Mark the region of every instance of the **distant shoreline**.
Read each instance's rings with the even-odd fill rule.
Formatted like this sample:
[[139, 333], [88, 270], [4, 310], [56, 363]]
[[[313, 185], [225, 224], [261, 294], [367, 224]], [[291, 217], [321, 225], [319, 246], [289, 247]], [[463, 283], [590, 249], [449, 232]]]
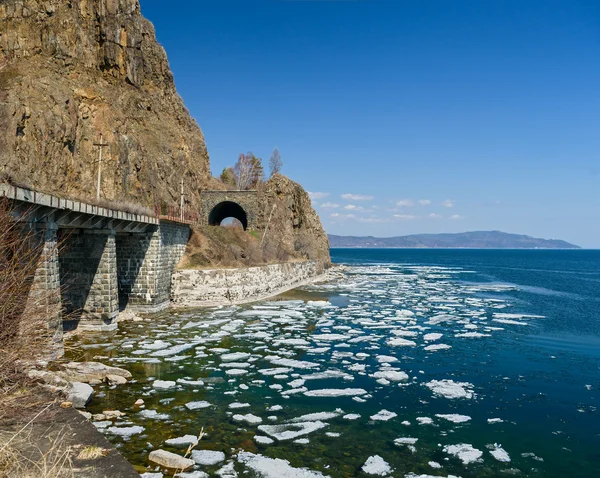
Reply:
[[553, 248], [549, 247], [545, 248], [540, 247], [536, 248], [516, 247], [438, 247], [412, 247], [390, 246], [330, 246], [330, 250], [335, 249], [347, 249], [356, 250], [360, 249], [367, 250], [381, 250], [392, 249], [396, 250], [400, 249], [405, 250], [507, 250], [550, 251], [598, 251], [600, 248]]

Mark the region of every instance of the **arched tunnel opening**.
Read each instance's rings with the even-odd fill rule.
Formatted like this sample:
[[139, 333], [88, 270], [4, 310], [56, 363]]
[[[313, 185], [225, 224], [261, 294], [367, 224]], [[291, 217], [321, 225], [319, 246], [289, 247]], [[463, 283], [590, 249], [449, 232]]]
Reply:
[[230, 201], [224, 201], [213, 207], [209, 214], [208, 224], [212, 226], [218, 226], [227, 218], [235, 218], [240, 222], [244, 230], [246, 230], [248, 225], [247, 216], [243, 208], [237, 203]]

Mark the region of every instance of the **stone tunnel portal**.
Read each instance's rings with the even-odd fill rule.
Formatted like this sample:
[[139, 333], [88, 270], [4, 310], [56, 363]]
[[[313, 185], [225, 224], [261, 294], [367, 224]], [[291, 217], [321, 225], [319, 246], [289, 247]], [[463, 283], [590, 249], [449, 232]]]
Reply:
[[212, 226], [219, 226], [224, 219], [232, 217], [240, 221], [245, 231], [248, 226], [248, 220], [247, 215], [243, 208], [238, 204], [232, 201], [223, 201], [213, 207], [209, 214], [208, 220], [208, 224]]

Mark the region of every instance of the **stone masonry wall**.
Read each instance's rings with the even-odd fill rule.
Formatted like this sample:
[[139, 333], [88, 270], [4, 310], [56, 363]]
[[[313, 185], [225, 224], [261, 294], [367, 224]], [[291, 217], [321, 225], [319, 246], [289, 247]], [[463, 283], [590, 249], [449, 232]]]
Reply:
[[30, 226], [34, 233], [36, 238], [42, 244], [41, 253], [37, 267], [26, 313], [30, 312], [32, 307], [36, 312], [41, 308], [48, 319], [48, 328], [47, 335], [50, 342], [50, 358], [53, 359], [63, 355], [64, 351], [63, 344], [63, 332], [61, 314], [60, 275], [59, 271], [58, 242], [56, 225], [44, 224], [42, 229], [37, 225]]
[[256, 229], [256, 220], [259, 214], [258, 196], [256, 191], [202, 191], [200, 200], [202, 207], [200, 225], [208, 225], [208, 217], [213, 208], [220, 203], [227, 201], [234, 202], [243, 208], [246, 214], [248, 225], [248, 229], [252, 230]]
[[59, 254], [59, 260], [62, 290], [63, 307], [66, 312], [73, 315], [68, 319], [79, 320], [78, 328], [85, 328], [89, 326], [95, 328], [116, 327], [116, 317], [118, 313], [118, 293], [115, 238], [115, 230], [89, 230], [85, 229], [70, 231], [63, 235], [64, 244]]
[[169, 302], [171, 283], [171, 276], [177, 265], [183, 256], [190, 232], [189, 226], [162, 221], [160, 227], [154, 231], [142, 233], [128, 233], [118, 234], [116, 240], [120, 307], [126, 309], [147, 312], [158, 311], [168, 306]]
[[157, 296], [160, 303], [168, 304], [170, 297], [172, 276], [175, 270], [177, 265], [185, 253], [186, 246], [190, 235], [190, 228], [186, 225], [175, 224], [173, 223], [161, 222], [160, 229], [160, 235], [161, 243], [157, 281]]
[[198, 307], [228, 304], [236, 304], [265, 299], [306, 283], [312, 279], [324, 273], [324, 265], [317, 261], [306, 261], [285, 263], [256, 267], [233, 269], [195, 270], [179, 270], [174, 273], [171, 297], [173, 305], [177, 307]]

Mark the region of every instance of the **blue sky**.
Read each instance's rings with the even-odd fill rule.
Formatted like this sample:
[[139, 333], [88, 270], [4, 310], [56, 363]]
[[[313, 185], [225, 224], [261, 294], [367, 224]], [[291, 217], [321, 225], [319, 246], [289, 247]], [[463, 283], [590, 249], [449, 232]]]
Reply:
[[250, 151], [267, 161], [273, 147], [279, 147], [284, 163], [283, 172], [312, 192], [313, 202], [328, 233], [387, 236], [426, 232], [454, 232], [491, 229], [568, 240], [586, 247], [600, 247], [600, 2], [529, 0], [462, 1], [404, 0], [191, 1], [174, 4], [158, 0], [141, 0], [142, 13], [154, 23], [159, 42], [165, 47], [180, 95], [205, 134], [214, 175], [235, 162], [239, 153]]

